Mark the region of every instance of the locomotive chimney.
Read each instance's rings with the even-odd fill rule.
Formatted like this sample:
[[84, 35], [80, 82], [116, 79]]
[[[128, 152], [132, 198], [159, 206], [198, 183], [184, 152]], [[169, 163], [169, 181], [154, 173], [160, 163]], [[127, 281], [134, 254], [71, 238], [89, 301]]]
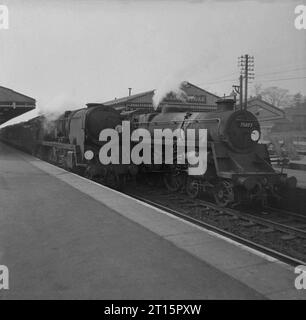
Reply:
[[220, 100], [216, 101], [217, 105], [217, 110], [220, 111], [230, 111], [234, 110], [235, 102], [235, 101], [232, 97], [228, 98], [224, 97], [225, 98], [219, 99]]
[[129, 96], [131, 96], [132, 88], [128, 88], [129, 92]]

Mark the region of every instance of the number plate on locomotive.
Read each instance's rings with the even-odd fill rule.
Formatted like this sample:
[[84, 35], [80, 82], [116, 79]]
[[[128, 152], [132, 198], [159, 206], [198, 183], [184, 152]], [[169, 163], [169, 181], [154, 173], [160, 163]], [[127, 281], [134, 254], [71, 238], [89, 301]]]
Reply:
[[253, 123], [251, 122], [244, 121], [240, 121], [239, 123], [239, 127], [242, 128], [251, 128], [253, 127]]

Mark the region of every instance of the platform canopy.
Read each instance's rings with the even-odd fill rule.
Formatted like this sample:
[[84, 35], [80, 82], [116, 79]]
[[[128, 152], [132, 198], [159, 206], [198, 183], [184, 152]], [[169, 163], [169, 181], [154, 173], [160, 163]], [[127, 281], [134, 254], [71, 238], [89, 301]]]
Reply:
[[14, 90], [1, 86], [0, 87], [0, 125], [5, 122], [20, 115], [32, 110], [35, 109], [36, 100], [30, 97], [14, 91]]

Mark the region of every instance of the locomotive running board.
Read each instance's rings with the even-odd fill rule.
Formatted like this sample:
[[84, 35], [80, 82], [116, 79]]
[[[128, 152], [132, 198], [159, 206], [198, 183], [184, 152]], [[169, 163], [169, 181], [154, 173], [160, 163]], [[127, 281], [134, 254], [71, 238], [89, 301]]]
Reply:
[[75, 145], [73, 145], [65, 143], [46, 141], [42, 141], [40, 144], [44, 146], [55, 147], [68, 150], [75, 151]]

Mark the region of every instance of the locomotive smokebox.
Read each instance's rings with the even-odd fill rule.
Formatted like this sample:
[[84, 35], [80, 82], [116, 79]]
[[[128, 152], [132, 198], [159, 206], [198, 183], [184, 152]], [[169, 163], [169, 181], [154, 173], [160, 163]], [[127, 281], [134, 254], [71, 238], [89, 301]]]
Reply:
[[235, 106], [235, 100], [232, 98], [224, 98], [217, 101], [216, 100], [217, 106], [217, 110], [220, 111], [233, 111]]

